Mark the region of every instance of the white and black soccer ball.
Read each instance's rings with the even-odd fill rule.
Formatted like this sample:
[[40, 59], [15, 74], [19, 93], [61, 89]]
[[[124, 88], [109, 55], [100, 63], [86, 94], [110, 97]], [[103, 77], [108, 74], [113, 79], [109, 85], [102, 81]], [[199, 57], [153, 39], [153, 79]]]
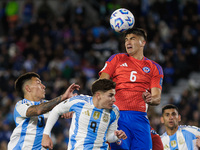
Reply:
[[110, 22], [111, 28], [115, 30], [117, 32], [122, 32], [129, 29], [133, 27], [135, 23], [135, 19], [133, 14], [127, 9], [123, 8], [122, 8], [115, 10], [112, 14], [110, 18]]

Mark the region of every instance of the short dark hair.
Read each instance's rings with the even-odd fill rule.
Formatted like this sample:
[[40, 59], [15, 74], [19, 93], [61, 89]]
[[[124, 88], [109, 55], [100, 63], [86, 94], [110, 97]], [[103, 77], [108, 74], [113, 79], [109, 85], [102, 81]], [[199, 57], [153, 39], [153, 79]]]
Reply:
[[93, 82], [91, 89], [92, 95], [94, 95], [97, 91], [101, 91], [105, 92], [112, 89], [115, 89], [116, 85], [116, 83], [109, 79], [97, 79], [97, 80]]
[[166, 109], [176, 109], [179, 114], [178, 106], [177, 108], [176, 106], [172, 104], [168, 104], [162, 107], [162, 115]]
[[142, 36], [146, 42], [147, 40], [147, 34], [145, 30], [141, 28], [138, 28], [134, 27], [130, 29], [129, 28], [126, 32], [125, 30], [125, 35], [124, 33], [125, 37], [129, 34], [134, 34], [138, 36]]
[[23, 74], [16, 79], [15, 84], [15, 90], [16, 90], [20, 97], [24, 97], [24, 95], [23, 86], [26, 81], [31, 80], [32, 77], [35, 77], [40, 78], [40, 77], [37, 73], [33, 72], [30, 72]]

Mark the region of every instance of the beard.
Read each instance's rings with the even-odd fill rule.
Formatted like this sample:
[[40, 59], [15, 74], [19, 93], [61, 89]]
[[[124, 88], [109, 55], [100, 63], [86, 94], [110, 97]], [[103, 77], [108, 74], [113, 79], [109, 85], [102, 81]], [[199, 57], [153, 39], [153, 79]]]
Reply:
[[172, 125], [174, 126], [169, 126], [168, 124], [168, 128], [171, 130], [177, 129], [176, 128], [179, 126], [176, 124]]

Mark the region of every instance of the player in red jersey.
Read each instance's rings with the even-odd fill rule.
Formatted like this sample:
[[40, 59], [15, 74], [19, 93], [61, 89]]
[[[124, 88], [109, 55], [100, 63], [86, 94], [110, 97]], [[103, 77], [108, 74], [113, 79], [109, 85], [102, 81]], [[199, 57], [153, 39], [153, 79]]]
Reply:
[[161, 138], [157, 132], [151, 127], [151, 131], [152, 145], [152, 150], [164, 150], [164, 149]]
[[152, 143], [150, 131], [150, 126], [149, 121], [147, 117], [147, 111], [148, 105], [156, 105], [160, 104], [161, 99], [161, 95], [163, 76], [163, 72], [161, 66], [155, 62], [145, 57], [143, 53], [147, 38], [146, 32], [142, 29], [137, 28], [133, 28], [125, 31], [125, 43], [126, 53], [121, 53], [113, 55], [107, 60], [103, 69], [99, 72], [100, 78], [105, 78], [110, 79], [111, 77], [113, 81], [116, 82], [116, 94], [115, 96], [116, 100], [115, 104], [119, 107], [120, 111], [120, 118], [118, 124], [120, 129], [122, 129], [127, 134], [128, 138], [119, 142], [115, 144], [111, 144], [111, 149], [117, 150], [118, 149], [122, 150], [124, 149], [126, 150], [131, 149], [148, 150], [152, 149]]

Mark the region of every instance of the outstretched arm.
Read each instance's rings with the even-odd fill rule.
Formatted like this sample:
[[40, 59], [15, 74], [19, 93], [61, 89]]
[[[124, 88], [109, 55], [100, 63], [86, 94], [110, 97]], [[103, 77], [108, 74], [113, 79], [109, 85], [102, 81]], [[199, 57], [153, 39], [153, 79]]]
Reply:
[[75, 91], [73, 90], [79, 90], [80, 86], [74, 83], [72, 84], [71, 84], [62, 96], [62, 101], [66, 99], [70, 98], [78, 94], [74, 93], [76, 94], [72, 93]]
[[69, 112], [62, 114], [61, 118], [68, 119], [72, 118], [73, 117], [73, 113], [75, 112], [71, 111], [73, 112]]
[[49, 136], [54, 125], [58, 119], [60, 115], [69, 111], [69, 107], [70, 107], [69, 103], [65, 103], [67, 102], [67, 100], [59, 104], [55, 107], [54, 107], [52, 111], [51, 111], [46, 123], [43, 134], [42, 145], [43, 147], [53, 149], [53, 144], [50, 137]]
[[34, 105], [29, 107], [26, 113], [26, 115], [27, 117], [36, 116], [49, 112], [51, 110], [58, 104], [64, 100], [73, 96], [77, 94], [73, 94], [73, 92], [75, 89], [79, 90], [80, 86], [73, 83], [73, 84], [69, 86], [69, 87], [65, 92], [64, 94], [60, 96], [48, 101], [49, 102], [42, 103], [39, 105]]

